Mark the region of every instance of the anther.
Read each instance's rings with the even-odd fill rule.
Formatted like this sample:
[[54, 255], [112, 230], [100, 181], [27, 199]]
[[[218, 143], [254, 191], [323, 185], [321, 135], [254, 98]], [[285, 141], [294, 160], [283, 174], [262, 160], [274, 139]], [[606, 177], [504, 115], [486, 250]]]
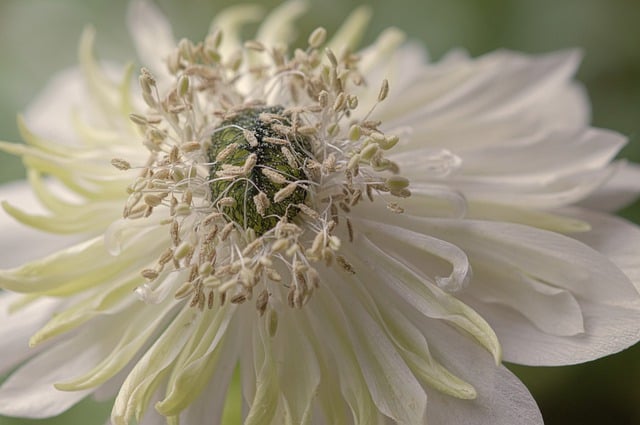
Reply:
[[111, 160], [111, 164], [115, 167], [121, 170], [125, 171], [130, 169], [131, 167], [130, 163], [128, 161], [121, 159], [115, 158]]
[[323, 27], [318, 27], [311, 33], [308, 39], [308, 43], [311, 48], [315, 49], [319, 47], [324, 43], [326, 38], [327, 32]]

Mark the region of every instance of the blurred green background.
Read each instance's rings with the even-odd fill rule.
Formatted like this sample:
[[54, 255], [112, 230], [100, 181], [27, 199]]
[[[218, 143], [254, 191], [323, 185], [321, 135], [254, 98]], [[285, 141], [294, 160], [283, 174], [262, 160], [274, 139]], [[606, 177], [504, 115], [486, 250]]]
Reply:
[[[392, 25], [402, 28], [414, 39], [421, 41], [436, 59], [453, 47], [464, 47], [475, 56], [499, 48], [508, 48], [534, 53], [580, 46], [586, 56], [578, 77], [586, 86], [593, 103], [593, 121], [596, 126], [614, 129], [628, 136], [631, 142], [620, 155], [640, 163], [640, 1], [629, 0], [379, 0], [370, 3], [375, 13], [365, 41], [370, 41], [385, 27]], [[97, 49], [101, 57], [123, 61], [133, 58], [133, 49], [124, 24], [128, 0], [0, 0], [0, 140], [18, 141], [15, 117], [45, 84], [48, 78], [57, 71], [74, 64], [77, 41], [84, 24], [91, 23], [98, 29]], [[538, 368], [512, 367], [530, 389], [538, 402], [548, 425], [599, 424], [631, 425], [640, 424], [640, 345], [623, 353], [591, 363], [567, 368]], [[228, 0], [157, 0], [158, 4], [171, 17], [176, 35], [200, 39], [207, 30], [210, 18], [218, 10], [235, 2]], [[301, 21], [300, 26], [303, 37], [318, 24], [332, 31], [349, 11], [363, 2], [350, 0], [312, 0], [311, 11]], [[60, 417], [44, 421], [30, 421], [0, 418], [0, 425], [34, 424], [81, 425], [103, 424], [109, 407], [83, 403]], [[24, 174], [17, 159], [0, 154], [0, 183], [22, 178]], [[621, 212], [627, 218], [640, 223], [640, 203]], [[261, 3], [271, 7], [280, 2], [270, 0]]]

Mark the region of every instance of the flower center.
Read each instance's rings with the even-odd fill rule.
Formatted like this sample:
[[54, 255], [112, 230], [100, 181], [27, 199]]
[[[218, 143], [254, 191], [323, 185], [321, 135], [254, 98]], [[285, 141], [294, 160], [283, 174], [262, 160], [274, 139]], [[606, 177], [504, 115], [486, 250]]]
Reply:
[[299, 183], [307, 179], [302, 165], [309, 156], [308, 142], [302, 135], [288, 137], [280, 128], [292, 126], [289, 119], [282, 114], [284, 110], [281, 106], [249, 108], [239, 113], [234, 117], [224, 120], [212, 136], [211, 143], [207, 153], [212, 165], [210, 171], [212, 201], [224, 213], [227, 220], [236, 223], [245, 230], [251, 228], [259, 236], [274, 228], [282, 218], [292, 219], [300, 212], [297, 204], [304, 203], [307, 193], [306, 186]]
[[[307, 50], [297, 49], [291, 57], [281, 48], [267, 48], [256, 42], [245, 44], [245, 55], [253, 61], [242, 67], [233, 55], [223, 58], [218, 50], [220, 38], [218, 32], [197, 45], [183, 40], [167, 62], [175, 79], [170, 87], [160, 90], [154, 77], [143, 68], [140, 78], [142, 96], [149, 109], [144, 115], [133, 114], [130, 119], [139, 126], [150, 155], [137, 177], [130, 187], [123, 218], [144, 220], [150, 228], [166, 229], [156, 258], [141, 273], [146, 281], [136, 290], [143, 300], [152, 302], [172, 291], [177, 299], [190, 299], [189, 305], [200, 310], [229, 302], [239, 304], [254, 300], [258, 313], [276, 315], [274, 306], [288, 305], [296, 309], [304, 306], [321, 283], [320, 267], [337, 266], [343, 273], [358, 273], [349, 261], [349, 249], [344, 245], [355, 241], [351, 215], [359, 203], [379, 197], [394, 214], [404, 211], [394, 200], [410, 196], [408, 180], [399, 175], [399, 166], [386, 155], [399, 141], [398, 136], [385, 134], [379, 121], [370, 118], [377, 104], [385, 100], [389, 89], [387, 81], [383, 80], [377, 97], [367, 110], [360, 110], [357, 92], [367, 92], [363, 77], [358, 70], [359, 57], [347, 52], [337, 58], [331, 50], [319, 51], [320, 42], [312, 36]], [[125, 159], [114, 159], [113, 165], [124, 170], [133, 167]], [[269, 56], [258, 61], [257, 54]]]

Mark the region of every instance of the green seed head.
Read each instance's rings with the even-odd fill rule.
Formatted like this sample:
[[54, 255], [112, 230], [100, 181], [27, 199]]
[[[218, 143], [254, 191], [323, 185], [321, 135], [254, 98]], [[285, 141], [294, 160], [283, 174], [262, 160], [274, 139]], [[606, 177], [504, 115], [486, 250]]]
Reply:
[[[300, 136], [285, 136], [280, 129], [291, 126], [290, 121], [283, 114], [283, 107], [260, 107], [244, 110], [235, 117], [223, 121], [213, 135], [208, 153], [209, 160], [212, 164], [210, 171], [212, 199], [216, 202], [224, 198], [233, 200], [232, 205], [221, 206], [228, 220], [236, 223], [245, 229], [253, 229], [258, 236], [273, 228], [284, 216], [291, 220], [300, 211], [296, 205], [305, 202], [307, 191], [304, 185], [298, 184], [293, 191], [282, 189], [293, 188], [292, 184], [307, 179], [303, 166], [309, 155], [308, 141]], [[255, 155], [255, 165], [251, 166], [251, 155]]]

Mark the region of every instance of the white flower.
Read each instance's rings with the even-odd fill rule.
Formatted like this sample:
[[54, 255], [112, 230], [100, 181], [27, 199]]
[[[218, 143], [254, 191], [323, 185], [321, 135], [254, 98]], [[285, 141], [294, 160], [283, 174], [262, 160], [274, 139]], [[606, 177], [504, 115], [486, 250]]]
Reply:
[[[139, 0], [132, 3], [129, 25], [143, 63], [139, 90], [131, 85], [132, 69], [97, 63], [92, 56], [93, 32], [85, 31], [80, 48], [80, 68], [58, 75], [19, 126], [27, 145], [0, 143], [0, 149], [23, 156], [32, 190], [45, 210], [30, 205], [15, 207], [26, 196], [22, 185], [5, 187], [4, 211], [30, 227], [67, 236], [52, 240], [3, 224], [3, 249], [17, 260], [26, 251], [57, 246], [60, 251], [0, 273], [0, 320], [1, 374], [17, 368], [0, 387], [0, 414], [30, 417], [55, 416], [87, 396], [115, 400], [111, 423], [219, 423], [226, 397], [243, 397], [245, 424], [539, 424], [543, 421], [528, 391], [499, 361], [505, 360], [534, 365], [558, 365], [586, 361], [621, 350], [640, 339], [638, 283], [640, 279], [640, 232], [636, 226], [597, 210], [614, 210], [638, 192], [636, 168], [611, 160], [626, 140], [616, 133], [588, 127], [588, 106], [581, 88], [571, 80], [580, 56], [573, 51], [534, 57], [501, 51], [474, 60], [457, 51], [438, 63], [428, 63], [420, 47], [407, 43], [398, 29], [385, 30], [373, 45], [352, 55], [369, 13], [357, 9], [332, 39], [321, 28], [311, 33], [306, 47], [291, 51], [292, 23], [304, 9], [304, 2], [289, 2], [267, 15], [253, 41], [240, 42], [239, 26], [262, 16], [256, 7], [235, 7], [217, 17], [204, 43], [174, 42], [168, 22], [148, 1]], [[242, 383], [241, 396], [229, 389], [235, 369]]]

